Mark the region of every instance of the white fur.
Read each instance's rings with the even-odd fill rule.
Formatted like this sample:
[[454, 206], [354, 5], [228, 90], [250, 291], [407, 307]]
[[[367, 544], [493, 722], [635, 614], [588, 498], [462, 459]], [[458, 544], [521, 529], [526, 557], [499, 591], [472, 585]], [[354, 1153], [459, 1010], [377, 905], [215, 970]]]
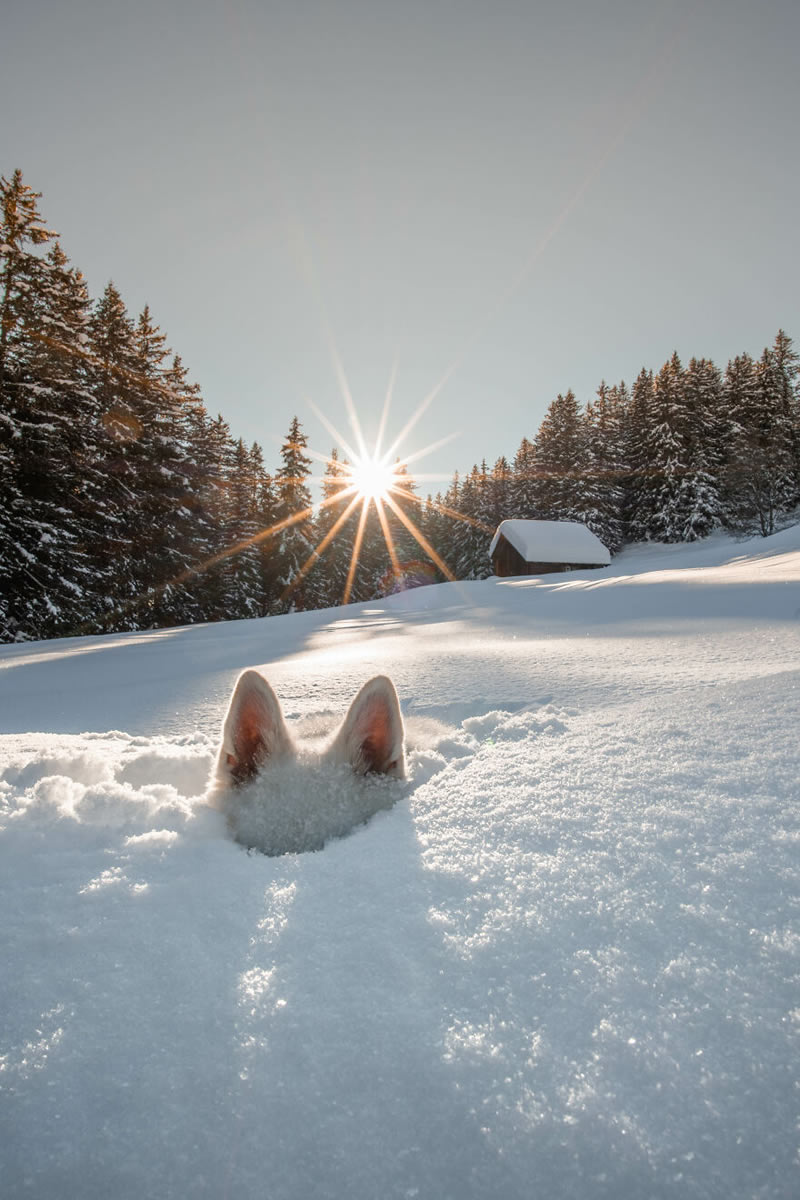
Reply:
[[341, 837], [396, 801], [399, 791], [390, 781], [405, 778], [404, 728], [396, 691], [387, 676], [377, 676], [362, 687], [330, 744], [322, 752], [298, 748], [285, 723], [277, 697], [265, 679], [255, 670], [247, 670], [238, 678], [223, 725], [221, 743], [207, 798], [210, 804], [224, 812], [235, 840], [271, 855], [320, 849], [330, 838]]

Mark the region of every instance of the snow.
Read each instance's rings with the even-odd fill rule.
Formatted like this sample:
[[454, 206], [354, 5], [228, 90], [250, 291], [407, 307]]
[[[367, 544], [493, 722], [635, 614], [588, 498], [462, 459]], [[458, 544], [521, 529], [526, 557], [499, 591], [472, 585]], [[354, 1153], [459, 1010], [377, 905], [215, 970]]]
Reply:
[[596, 565], [608, 565], [611, 561], [609, 552], [597, 536], [580, 522], [532, 520], [505, 520], [500, 523], [490, 546], [489, 555], [493, 554], [501, 535], [522, 555], [526, 562], [589, 564]]
[[[3, 971], [0, 975], [0, 1162], [4, 1197], [353, 1197], [788, 1198], [798, 1194], [799, 889], [800, 526], [763, 540], [630, 548], [604, 570], [421, 588], [364, 606], [228, 624], [3, 647], [0, 653], [0, 873]], [[337, 726], [359, 685], [376, 673], [393, 677], [408, 724], [408, 776], [390, 809], [318, 852], [270, 858], [238, 847], [203, 797], [228, 697], [240, 669], [257, 665], [275, 688], [290, 727], [302, 736]]]

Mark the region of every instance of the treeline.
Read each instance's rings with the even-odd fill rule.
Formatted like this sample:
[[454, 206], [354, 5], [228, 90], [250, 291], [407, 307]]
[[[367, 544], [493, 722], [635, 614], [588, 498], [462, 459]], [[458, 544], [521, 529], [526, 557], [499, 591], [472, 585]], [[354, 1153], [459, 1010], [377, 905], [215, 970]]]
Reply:
[[442, 503], [474, 521], [452, 525], [439, 509], [429, 535], [460, 578], [479, 578], [491, 573], [486, 558], [487, 540], [503, 517], [582, 520], [614, 552], [628, 541], [680, 542], [701, 539], [719, 526], [735, 532], [772, 533], [800, 504], [800, 398], [798, 392], [798, 359], [789, 337], [782, 330], [757, 361], [745, 352], [728, 363], [724, 373], [709, 359], [692, 358], [686, 367], [675, 352], [657, 373], [643, 368], [632, 386], [601, 383], [593, 400], [582, 408], [571, 390], [553, 400], [533, 441], [524, 438], [512, 462], [501, 456], [490, 470], [483, 462], [462, 479], [455, 478]]
[[113, 283], [94, 304], [84, 281], [39, 213], [39, 198], [17, 172], [0, 184], [0, 640], [9, 641], [249, 617], [373, 598], [402, 587], [446, 577], [479, 578], [489, 575], [488, 546], [497, 523], [508, 517], [583, 520], [613, 550], [630, 540], [678, 541], [703, 537], [716, 526], [769, 533], [800, 502], [800, 427], [797, 356], [783, 331], [757, 361], [741, 354], [722, 372], [708, 359], [693, 359], [685, 368], [675, 354], [657, 374], [643, 369], [632, 387], [601, 385], [594, 401], [582, 408], [571, 391], [553, 401], [533, 441], [524, 438], [515, 456], [455, 477], [445, 495], [423, 501], [402, 471], [393, 498], [399, 512], [351, 505], [346, 467], [333, 452], [323, 484], [324, 506], [312, 507], [307, 439], [296, 417], [290, 424], [275, 472], [266, 470], [262, 448], [235, 438], [221, 416], [212, 417], [147, 307], [133, 319]]

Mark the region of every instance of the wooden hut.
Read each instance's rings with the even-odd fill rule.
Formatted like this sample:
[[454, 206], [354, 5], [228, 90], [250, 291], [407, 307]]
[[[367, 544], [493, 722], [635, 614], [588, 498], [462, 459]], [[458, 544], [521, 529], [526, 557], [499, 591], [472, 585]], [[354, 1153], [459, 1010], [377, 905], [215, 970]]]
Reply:
[[579, 521], [506, 520], [499, 525], [489, 550], [494, 575], [502, 577], [543, 574], [581, 569], [600, 568], [610, 564], [610, 552], [595, 534]]

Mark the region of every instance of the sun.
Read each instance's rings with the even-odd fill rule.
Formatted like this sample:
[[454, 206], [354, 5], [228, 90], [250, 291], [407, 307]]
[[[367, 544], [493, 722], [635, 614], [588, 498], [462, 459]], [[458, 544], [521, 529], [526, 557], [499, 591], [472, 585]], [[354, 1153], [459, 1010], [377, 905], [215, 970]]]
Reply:
[[394, 466], [381, 459], [368, 455], [357, 458], [349, 468], [349, 479], [359, 498], [368, 501], [384, 501], [397, 483], [397, 475]]

